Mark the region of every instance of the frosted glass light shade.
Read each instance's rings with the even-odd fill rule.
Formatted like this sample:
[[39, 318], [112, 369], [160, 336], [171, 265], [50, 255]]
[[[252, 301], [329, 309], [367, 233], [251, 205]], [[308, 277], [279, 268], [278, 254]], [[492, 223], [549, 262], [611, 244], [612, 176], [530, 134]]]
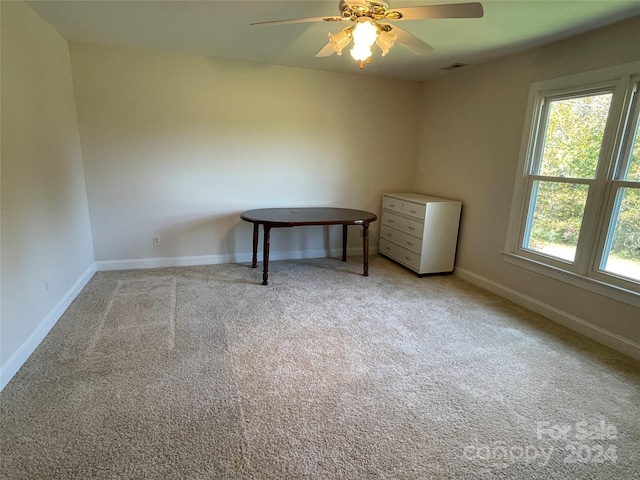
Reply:
[[387, 31], [383, 31], [379, 33], [375, 43], [379, 46], [382, 51], [382, 56], [384, 56], [388, 53], [390, 48], [393, 47], [395, 41], [398, 36]]
[[342, 55], [342, 49], [349, 43], [351, 39], [348, 32], [345, 30], [340, 31], [335, 34], [329, 33], [329, 41], [331, 44], [335, 53], [338, 55]]

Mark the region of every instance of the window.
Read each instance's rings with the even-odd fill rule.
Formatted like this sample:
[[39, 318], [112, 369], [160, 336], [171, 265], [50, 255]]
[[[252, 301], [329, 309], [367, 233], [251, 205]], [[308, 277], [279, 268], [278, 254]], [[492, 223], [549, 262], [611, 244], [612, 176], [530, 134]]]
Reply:
[[507, 261], [635, 305], [640, 304], [640, 62], [625, 66], [533, 84], [530, 91], [528, 110], [504, 254]]

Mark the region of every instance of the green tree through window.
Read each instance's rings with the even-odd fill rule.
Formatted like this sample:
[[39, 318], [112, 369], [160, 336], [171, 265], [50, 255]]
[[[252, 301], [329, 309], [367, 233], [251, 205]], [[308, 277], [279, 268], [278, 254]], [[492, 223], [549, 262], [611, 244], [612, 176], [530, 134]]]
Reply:
[[529, 234], [525, 236], [523, 246], [527, 248], [570, 261], [574, 260], [590, 185], [582, 181], [595, 178], [606, 124], [612, 97], [610, 93], [573, 98], [550, 100], [546, 108], [547, 120], [544, 133], [542, 153], [539, 161], [532, 164], [532, 174], [537, 177], [533, 185], [530, 219]]
[[[634, 279], [640, 280], [640, 120], [636, 118], [636, 124], [634, 132], [630, 137], [630, 152], [627, 162], [620, 165], [621, 172], [618, 179], [613, 185], [618, 185], [616, 205], [610, 227], [609, 241], [603, 259], [602, 266], [604, 270]], [[640, 112], [636, 112], [636, 116], [640, 116]]]

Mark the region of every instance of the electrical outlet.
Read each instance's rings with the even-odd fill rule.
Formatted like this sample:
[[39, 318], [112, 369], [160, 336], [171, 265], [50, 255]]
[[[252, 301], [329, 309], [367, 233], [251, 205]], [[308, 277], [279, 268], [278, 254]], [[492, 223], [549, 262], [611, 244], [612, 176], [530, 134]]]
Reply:
[[154, 246], [158, 246], [161, 245], [161, 241], [160, 236], [153, 236], [153, 244]]

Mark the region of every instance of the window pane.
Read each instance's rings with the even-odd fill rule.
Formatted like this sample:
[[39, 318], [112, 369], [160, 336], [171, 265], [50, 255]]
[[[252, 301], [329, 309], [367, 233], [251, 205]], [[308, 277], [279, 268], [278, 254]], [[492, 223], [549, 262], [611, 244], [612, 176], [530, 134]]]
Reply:
[[608, 251], [603, 261], [605, 271], [640, 281], [640, 189], [634, 188], [622, 188], [618, 209], [612, 223], [613, 235]]
[[535, 181], [533, 188], [531, 207], [527, 227], [527, 234], [522, 247], [562, 259], [572, 261], [574, 260], [588, 192], [588, 185], [541, 181]]
[[573, 178], [586, 178], [593, 179], [595, 175], [612, 94], [608, 93], [583, 97], [550, 101], [549, 106], [547, 124], [541, 162], [539, 168], [539, 175]]
[[627, 170], [626, 176], [622, 178], [631, 181], [640, 181], [640, 123], [636, 126], [636, 130], [634, 138], [631, 152], [631, 156]]

